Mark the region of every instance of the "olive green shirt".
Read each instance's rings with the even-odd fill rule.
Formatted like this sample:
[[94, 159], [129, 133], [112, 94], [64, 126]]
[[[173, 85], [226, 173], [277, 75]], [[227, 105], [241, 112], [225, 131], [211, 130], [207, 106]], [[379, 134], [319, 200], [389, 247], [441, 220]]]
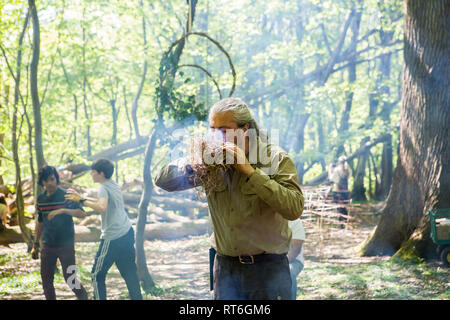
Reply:
[[[214, 229], [215, 245], [216, 250], [221, 254], [230, 256], [251, 255], [266, 253], [282, 254], [288, 252], [292, 233], [288, 227], [288, 220], [294, 220], [300, 218], [304, 204], [304, 198], [298, 182], [298, 177], [295, 165], [286, 152], [276, 146], [263, 143], [258, 138], [257, 149], [266, 151], [266, 160], [267, 164], [263, 164], [259, 155], [252, 166], [256, 170], [248, 177], [233, 169], [222, 172], [224, 181], [221, 187], [213, 191], [207, 192], [207, 199]], [[185, 174], [186, 159], [179, 160], [164, 166], [155, 178], [155, 184], [166, 191], [176, 191], [188, 189], [196, 186]], [[250, 146], [251, 151], [255, 149]]]

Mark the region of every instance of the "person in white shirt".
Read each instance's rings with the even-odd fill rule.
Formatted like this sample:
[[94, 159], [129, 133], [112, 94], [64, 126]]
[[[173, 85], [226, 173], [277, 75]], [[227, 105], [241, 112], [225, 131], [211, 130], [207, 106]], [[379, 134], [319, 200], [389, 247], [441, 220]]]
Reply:
[[297, 279], [298, 274], [302, 271], [304, 267], [303, 244], [305, 240], [305, 231], [302, 223], [300, 218], [292, 221], [288, 221], [288, 225], [292, 232], [292, 236], [290, 248], [288, 252], [288, 257], [291, 277], [292, 285], [291, 289], [292, 291], [292, 299], [296, 300], [297, 292]]

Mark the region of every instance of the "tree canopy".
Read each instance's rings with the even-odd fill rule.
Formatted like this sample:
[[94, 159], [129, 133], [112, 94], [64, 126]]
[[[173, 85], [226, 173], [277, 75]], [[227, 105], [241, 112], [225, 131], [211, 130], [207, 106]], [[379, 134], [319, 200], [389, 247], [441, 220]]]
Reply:
[[[165, 109], [168, 124], [187, 118], [204, 126], [205, 111], [222, 96], [228, 96], [233, 88], [233, 75], [226, 52], [236, 71], [236, 83], [233, 96], [242, 98], [251, 108], [260, 126], [267, 129], [279, 129], [279, 144], [293, 155], [303, 183], [307, 183], [326, 170], [326, 166], [342, 154], [349, 156], [360, 148], [362, 138], [367, 137], [369, 142], [387, 134], [391, 135], [393, 151], [397, 149], [399, 116], [402, 33], [402, 5], [395, 1], [356, 0], [352, 1], [322, 1], [308, 0], [259, 2], [249, 0], [232, 2], [218, 1], [199, 1], [189, 31], [186, 2], [144, 1], [74, 1], [51, 0], [36, 2], [40, 31], [40, 52], [37, 81], [42, 117], [43, 153], [48, 164], [61, 165], [69, 160], [85, 163], [88, 157], [111, 147], [136, 138], [135, 124], [142, 136], [149, 136], [157, 117], [158, 84], [161, 70], [161, 60], [171, 46], [186, 32], [206, 34], [220, 46], [203, 36], [186, 36], [184, 50], [176, 72], [170, 98], [172, 106], [178, 103], [174, 110]], [[0, 134], [3, 134], [1, 175], [8, 182], [14, 181], [11, 142], [14, 79], [19, 39], [28, 9], [27, 1], [11, 1], [1, 3], [0, 40], [2, 55], [0, 60], [1, 84]], [[33, 114], [29, 75], [32, 58], [33, 29], [31, 23], [25, 28], [18, 109], [19, 154], [23, 176], [30, 176], [29, 147], [29, 134], [35, 134], [33, 121], [27, 122], [25, 114], [32, 120]], [[381, 184], [383, 148], [381, 143], [371, 147], [363, 182], [368, 197], [375, 197], [377, 185]], [[127, 181], [142, 174], [143, 153], [119, 162], [119, 181]], [[173, 140], [167, 132], [168, 144], [162, 144], [156, 150], [155, 163], [166, 156]], [[354, 173], [359, 158], [355, 157], [350, 163]], [[133, 102], [143, 82], [136, 107]], [[133, 106], [136, 112], [136, 125], [133, 121]], [[195, 113], [199, 120], [188, 118]], [[396, 155], [394, 151], [391, 161], [395, 163]], [[145, 63], [146, 75], [142, 78]]]

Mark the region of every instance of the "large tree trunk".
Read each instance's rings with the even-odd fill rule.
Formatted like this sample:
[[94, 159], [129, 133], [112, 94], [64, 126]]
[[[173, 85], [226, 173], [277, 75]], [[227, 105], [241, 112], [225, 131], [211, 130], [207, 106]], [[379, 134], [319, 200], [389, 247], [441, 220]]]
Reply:
[[403, 258], [418, 256], [428, 258], [434, 255], [435, 247], [430, 238], [428, 209], [450, 207], [450, 150], [449, 146], [450, 126], [450, 60], [448, 54], [450, 50], [450, 24], [448, 20], [450, 13], [450, 2], [446, 0], [409, 0], [405, 2], [404, 51], [404, 58], [402, 86], [402, 104], [400, 130], [400, 145], [397, 166], [394, 174], [392, 187], [380, 221], [375, 231], [362, 248], [362, 255], [376, 255], [395, 254]]

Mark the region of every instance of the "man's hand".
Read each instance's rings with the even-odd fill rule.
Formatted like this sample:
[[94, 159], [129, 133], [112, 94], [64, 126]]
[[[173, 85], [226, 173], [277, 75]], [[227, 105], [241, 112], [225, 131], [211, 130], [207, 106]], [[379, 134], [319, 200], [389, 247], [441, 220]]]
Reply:
[[67, 193], [65, 196], [66, 199], [71, 200], [75, 202], [79, 203], [82, 198], [83, 200], [83, 197], [74, 190], [73, 189], [69, 189], [68, 188]]
[[228, 155], [232, 156], [234, 160], [234, 167], [240, 172], [246, 176], [250, 176], [255, 170], [250, 164], [246, 156], [244, 151], [236, 145], [232, 143], [228, 142], [225, 142], [223, 148], [224, 150], [227, 154], [227, 158], [225, 159], [228, 159]]
[[62, 209], [59, 209], [51, 211], [48, 215], [48, 220], [52, 220], [56, 215], [64, 213], [64, 210]]
[[39, 248], [39, 244], [35, 244], [31, 252], [32, 259], [36, 260], [37, 259], [39, 258], [39, 253], [40, 249]]

